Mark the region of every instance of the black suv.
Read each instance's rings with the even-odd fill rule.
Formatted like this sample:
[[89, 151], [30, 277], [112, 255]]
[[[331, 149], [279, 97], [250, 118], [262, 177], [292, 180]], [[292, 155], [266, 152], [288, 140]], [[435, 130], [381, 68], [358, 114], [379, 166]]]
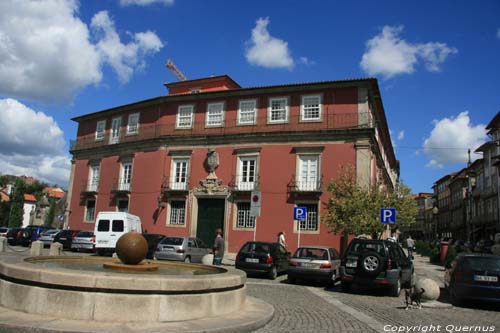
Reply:
[[407, 257], [400, 245], [394, 241], [388, 240], [382, 240], [360, 239], [357, 238], [352, 240], [343, 256], [340, 269], [341, 275], [341, 286], [343, 291], [350, 291], [352, 284], [373, 287], [377, 286], [390, 288], [390, 295], [395, 297], [399, 296], [402, 287], [410, 288], [413, 282], [414, 269], [412, 260]]
[[30, 225], [22, 229], [21, 237], [19, 238], [18, 236], [18, 242], [23, 246], [28, 246], [34, 241], [38, 240], [40, 237], [41, 233], [48, 230], [49, 228], [45, 226], [42, 226]]
[[284, 247], [277, 243], [265, 242], [255, 241], [257, 242], [248, 242], [243, 245], [236, 256], [235, 267], [244, 271], [247, 273], [266, 273], [269, 278], [274, 280], [280, 272], [287, 272], [289, 264], [290, 254]]

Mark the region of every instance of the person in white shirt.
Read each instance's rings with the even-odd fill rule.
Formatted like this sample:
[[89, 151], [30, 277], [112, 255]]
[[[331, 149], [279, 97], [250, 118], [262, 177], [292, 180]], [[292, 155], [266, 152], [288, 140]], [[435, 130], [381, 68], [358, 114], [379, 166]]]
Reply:
[[285, 233], [283, 232], [279, 232], [278, 235], [278, 243], [284, 247], [285, 247], [286, 249], [287, 245], [285, 238]]

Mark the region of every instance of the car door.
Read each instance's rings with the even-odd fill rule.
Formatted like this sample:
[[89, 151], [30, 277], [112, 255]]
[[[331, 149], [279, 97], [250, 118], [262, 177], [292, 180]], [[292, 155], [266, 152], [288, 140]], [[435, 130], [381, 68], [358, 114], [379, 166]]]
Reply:
[[279, 267], [278, 269], [280, 272], [289, 270], [288, 269], [289, 261], [289, 256], [287, 250], [281, 245], [277, 244], [278, 248], [277, 249], [277, 254], [279, 258]]
[[191, 259], [192, 262], [198, 262], [199, 260], [199, 254], [195, 239], [193, 238], [188, 238], [187, 247], [187, 254]]
[[410, 281], [412, 273], [412, 261], [406, 255], [406, 254], [401, 247], [401, 246], [397, 245], [395, 246], [399, 256], [399, 266], [401, 267], [402, 273], [401, 271], [402, 278], [402, 282]]
[[198, 246], [201, 256], [201, 258], [207, 254], [211, 253], [210, 252], [210, 248], [201, 240], [202, 239], [196, 238], [196, 242]]

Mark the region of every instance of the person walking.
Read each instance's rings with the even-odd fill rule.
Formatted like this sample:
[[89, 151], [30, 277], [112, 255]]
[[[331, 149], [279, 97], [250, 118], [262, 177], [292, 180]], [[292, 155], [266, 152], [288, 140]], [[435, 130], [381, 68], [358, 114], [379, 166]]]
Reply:
[[413, 259], [413, 253], [415, 246], [415, 242], [412, 238], [410, 234], [407, 239], [407, 243], [408, 255], [409, 258]]
[[213, 252], [214, 252], [213, 265], [221, 265], [224, 253], [224, 240], [222, 236], [222, 231], [220, 228], [215, 231], [217, 235], [214, 241]]
[[279, 232], [278, 235], [278, 240], [277, 242], [284, 247], [287, 248], [287, 244], [285, 238], [285, 233], [283, 232]]

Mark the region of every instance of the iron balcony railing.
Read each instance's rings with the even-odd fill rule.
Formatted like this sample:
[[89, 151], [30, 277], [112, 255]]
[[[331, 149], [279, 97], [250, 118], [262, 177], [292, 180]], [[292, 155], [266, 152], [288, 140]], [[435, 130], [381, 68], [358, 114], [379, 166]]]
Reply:
[[131, 183], [130, 179], [126, 178], [119, 178], [118, 180], [113, 183], [112, 191], [115, 192], [131, 192]]
[[230, 189], [233, 191], [251, 191], [258, 190], [259, 188], [259, 175], [256, 175], [252, 177], [246, 176], [237, 175], [233, 175], [231, 182], [229, 184]]
[[[214, 127], [207, 127], [205, 122], [194, 122], [191, 127], [185, 128], [177, 128], [174, 116], [169, 123], [161, 124], [141, 124], [138, 133], [133, 135], [127, 135], [125, 130], [121, 131], [120, 136], [116, 140], [120, 143], [133, 142], [171, 136], [223, 135], [257, 133], [263, 133], [289, 131], [297, 132], [310, 131], [318, 131], [335, 129], [374, 128], [374, 121], [370, 113], [350, 113], [348, 114], [337, 114], [323, 115], [322, 120], [306, 121], [297, 116], [291, 117], [285, 122], [281, 123], [268, 123], [266, 118], [259, 118], [256, 125], [239, 125], [233, 122], [226, 121], [222, 126]], [[96, 140], [95, 136], [95, 132], [89, 132], [70, 142], [70, 150], [76, 150], [85, 149], [110, 145], [110, 130], [105, 133], [104, 139]]]
[[322, 192], [322, 178], [321, 174], [316, 180], [296, 178], [295, 175], [292, 178], [292, 179], [288, 185], [288, 191], [291, 192]]
[[165, 179], [162, 183], [161, 188], [162, 192], [184, 191], [189, 191], [189, 179], [190, 178], [186, 177], [182, 179]]

